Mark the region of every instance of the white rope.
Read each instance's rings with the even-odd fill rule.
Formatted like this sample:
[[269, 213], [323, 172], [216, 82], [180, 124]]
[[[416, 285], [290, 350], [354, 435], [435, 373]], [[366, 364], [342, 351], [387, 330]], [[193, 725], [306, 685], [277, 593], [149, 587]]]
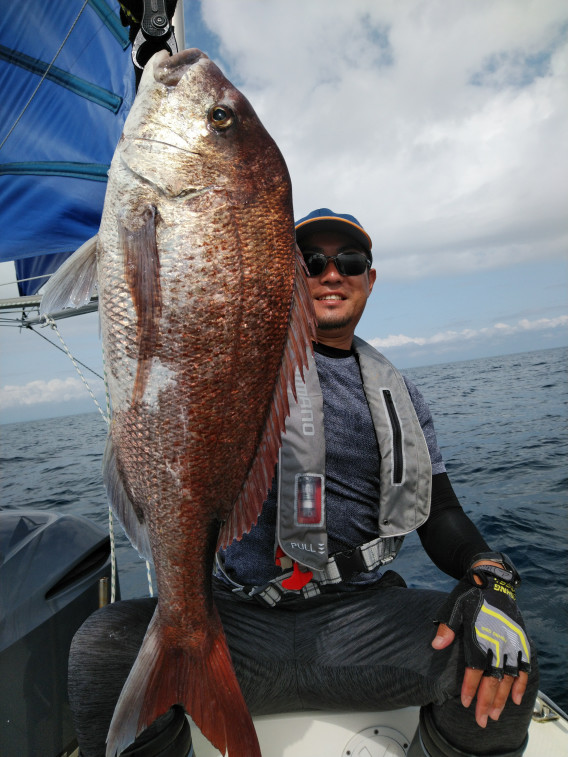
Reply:
[[[111, 589], [111, 603], [115, 602], [116, 590], [116, 564], [115, 547], [114, 526], [112, 509], [109, 504], [109, 532], [111, 544], [111, 564], [112, 568]], [[110, 397], [108, 386], [106, 364], [104, 353], [104, 345], [102, 350], [103, 356], [103, 369], [105, 389], [105, 393], [107, 412], [107, 417], [111, 418]], [[150, 598], [154, 596], [151, 572], [151, 567], [150, 562], [145, 560], [149, 594]]]
[[146, 561], [147, 577], [150, 598], [154, 596], [151, 572], [151, 566], [149, 561]]
[[[108, 426], [110, 425], [110, 419], [111, 415], [110, 406], [110, 398], [108, 390], [108, 383], [106, 377], [106, 366], [104, 372], [105, 379], [106, 415], [101, 407], [79, 367], [77, 362], [71, 353], [62, 337], [57, 325], [53, 319], [48, 316], [44, 316], [45, 321], [56, 333], [60, 341], [65, 352], [73, 364], [78, 374], [85, 385], [100, 413]], [[116, 580], [117, 576], [116, 559], [116, 552], [114, 528], [114, 523], [112, 509], [109, 504], [109, 532], [111, 547], [111, 603], [115, 602], [116, 598]], [[149, 595], [154, 596], [150, 562], [145, 560]], [[103, 366], [105, 366], [104, 355], [103, 350]]]
[[109, 532], [111, 551], [111, 595], [110, 602], [113, 603], [116, 601], [116, 581], [117, 577], [116, 562], [116, 556], [115, 539], [113, 515], [111, 508], [109, 504], [108, 511]]
[[[110, 403], [105, 372], [105, 391], [107, 411], [105, 414], [79, 367], [77, 362], [68, 348], [54, 320], [48, 316], [44, 316], [45, 321], [57, 335], [62, 345], [63, 349], [73, 364], [78, 374], [85, 385], [95, 404], [108, 427], [110, 424]], [[108, 513], [108, 523], [111, 553], [111, 593], [110, 602], [114, 603], [116, 599], [117, 573], [115, 535], [112, 509], [109, 504]]]
[[83, 374], [77, 362], [69, 350], [59, 331], [59, 330], [54, 320], [48, 315], [43, 316], [45, 323], [53, 329], [57, 335], [65, 352], [73, 364], [79, 376], [85, 385], [95, 404], [102, 416], [108, 426], [110, 422], [110, 414], [106, 415], [95, 396]]
[[[108, 510], [108, 524], [111, 549], [111, 595], [110, 602], [114, 603], [116, 599], [117, 569], [116, 552], [115, 542], [114, 523], [112, 509], [109, 503]], [[110, 399], [106, 369], [106, 363], [104, 357], [104, 348], [103, 351], [103, 369], [105, 392], [106, 408], [107, 412], [105, 418], [109, 420], [111, 416]], [[107, 420], [107, 425], [111, 424]]]
[[32, 281], [40, 279], [48, 279], [51, 274], [43, 274], [43, 275], [13, 280], [14, 281], [0, 282], [0, 286], [12, 286], [20, 284], [25, 282]]

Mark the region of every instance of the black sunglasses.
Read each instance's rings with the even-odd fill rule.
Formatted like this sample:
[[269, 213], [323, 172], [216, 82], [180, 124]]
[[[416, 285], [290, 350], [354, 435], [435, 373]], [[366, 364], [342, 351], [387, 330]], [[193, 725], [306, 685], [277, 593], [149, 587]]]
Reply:
[[317, 276], [323, 273], [329, 262], [334, 262], [339, 273], [344, 276], [353, 276], [360, 275], [371, 267], [371, 262], [365, 253], [352, 251], [354, 252], [342, 252], [335, 256], [327, 256], [322, 253], [310, 252], [302, 253], [307, 267], [309, 276]]

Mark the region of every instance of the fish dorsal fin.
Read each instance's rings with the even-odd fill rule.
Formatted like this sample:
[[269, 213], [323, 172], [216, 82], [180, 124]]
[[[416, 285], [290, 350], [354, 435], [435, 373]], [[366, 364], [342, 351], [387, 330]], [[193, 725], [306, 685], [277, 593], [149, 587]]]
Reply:
[[287, 340], [284, 348], [282, 360], [269, 412], [258, 451], [230, 515], [221, 527], [218, 546], [224, 548], [235, 539], [240, 539], [257, 521], [271, 485], [286, 418], [289, 413], [288, 386], [292, 386], [295, 397], [295, 371], [298, 366], [303, 377], [303, 368], [307, 366], [307, 356], [312, 350], [312, 343], [316, 337], [315, 317], [312, 298], [308, 287], [304, 261], [297, 247], [296, 254], [296, 264], [295, 287], [291, 309]]
[[109, 502], [112, 510], [119, 521], [130, 541], [142, 558], [152, 562], [152, 556], [147, 527], [142, 514], [136, 511], [125, 489], [122, 477], [120, 473], [112, 440], [111, 434], [109, 432], [103, 458], [103, 478]]
[[97, 241], [97, 236], [93, 236], [77, 249], [50, 278], [46, 285], [40, 306], [40, 313], [46, 315], [69, 308], [78, 308], [89, 303], [96, 283], [97, 273], [96, 253]]

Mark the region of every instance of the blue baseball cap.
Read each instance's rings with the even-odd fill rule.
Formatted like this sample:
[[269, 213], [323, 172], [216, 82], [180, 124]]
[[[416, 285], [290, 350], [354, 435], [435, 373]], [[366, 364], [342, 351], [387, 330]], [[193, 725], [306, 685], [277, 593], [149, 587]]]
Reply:
[[309, 234], [321, 231], [333, 231], [348, 234], [364, 247], [372, 261], [371, 249], [372, 245], [372, 240], [360, 223], [354, 216], [347, 214], [338, 214], [328, 208], [321, 208], [313, 211], [295, 223], [296, 237], [298, 244], [302, 238]]

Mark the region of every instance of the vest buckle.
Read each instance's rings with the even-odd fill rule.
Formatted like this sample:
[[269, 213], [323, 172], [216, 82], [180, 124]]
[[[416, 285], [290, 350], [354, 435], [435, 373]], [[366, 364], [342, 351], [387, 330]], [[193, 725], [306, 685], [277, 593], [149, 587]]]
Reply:
[[332, 556], [336, 564], [341, 577], [342, 581], [347, 581], [356, 573], [360, 573], [368, 570], [360, 546], [349, 551], [336, 553]]

